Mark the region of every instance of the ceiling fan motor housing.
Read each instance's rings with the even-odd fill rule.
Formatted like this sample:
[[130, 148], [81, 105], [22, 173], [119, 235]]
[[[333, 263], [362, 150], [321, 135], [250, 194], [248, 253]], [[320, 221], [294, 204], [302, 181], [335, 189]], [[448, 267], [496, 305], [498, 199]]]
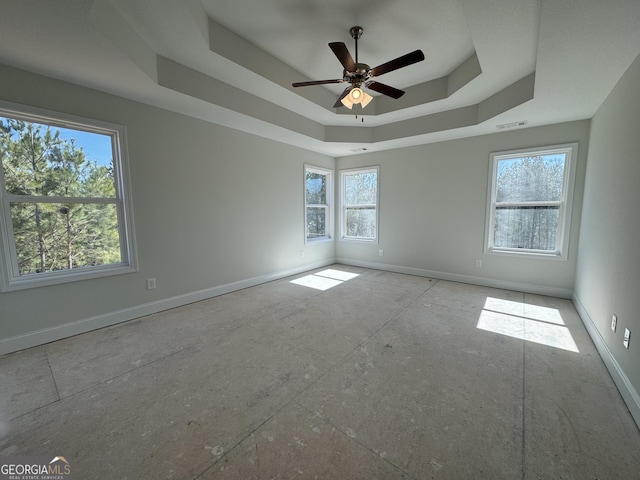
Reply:
[[360, 84], [367, 80], [370, 76], [370, 66], [366, 64], [362, 63], [356, 63], [354, 71], [350, 72], [346, 70], [343, 70], [343, 77], [344, 81], [354, 84], [356, 83]]

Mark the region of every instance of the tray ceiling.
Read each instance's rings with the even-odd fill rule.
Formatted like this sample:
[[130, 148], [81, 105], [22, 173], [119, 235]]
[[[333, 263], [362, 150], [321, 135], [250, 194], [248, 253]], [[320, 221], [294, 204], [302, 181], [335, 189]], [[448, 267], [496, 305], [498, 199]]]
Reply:
[[[0, 62], [157, 106], [336, 157], [363, 151], [375, 151], [497, 132], [497, 125], [526, 123], [526, 127], [590, 118], [640, 51], [640, 2], [629, 0], [607, 2], [512, 0], [356, 0], [347, 2], [334, 0], [184, 0], [59, 0], [55, 2], [31, 2], [4, 0], [0, 22]], [[399, 101], [378, 95], [356, 118], [352, 110], [331, 108], [344, 85], [292, 88], [291, 82], [342, 77], [342, 67], [326, 44], [336, 41], [344, 42], [355, 56], [349, 27], [360, 24], [365, 30], [359, 42], [359, 60], [374, 66], [420, 48], [427, 60], [379, 77], [382, 82], [407, 91]]]

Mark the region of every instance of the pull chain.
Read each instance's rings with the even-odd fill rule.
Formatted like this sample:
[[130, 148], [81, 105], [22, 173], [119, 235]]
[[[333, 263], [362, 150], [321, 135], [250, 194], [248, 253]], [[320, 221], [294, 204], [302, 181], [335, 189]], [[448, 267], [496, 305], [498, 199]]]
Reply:
[[[358, 119], [358, 115], [357, 110], [360, 106], [360, 104], [356, 104], [355, 107], [356, 112], [355, 117], [357, 119]], [[364, 123], [364, 118], [365, 117], [361, 116], [361, 122]]]

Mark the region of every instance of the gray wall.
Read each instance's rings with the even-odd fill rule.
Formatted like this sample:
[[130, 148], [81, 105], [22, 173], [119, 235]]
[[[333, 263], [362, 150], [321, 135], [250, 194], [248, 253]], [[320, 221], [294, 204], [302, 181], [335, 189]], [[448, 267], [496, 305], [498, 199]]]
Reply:
[[[135, 225], [140, 271], [136, 273], [0, 294], [0, 354], [12, 344], [22, 347], [111, 323], [194, 299], [189, 293], [205, 291], [201, 296], [217, 292], [214, 288], [239, 282], [258, 277], [262, 280], [273, 274], [304, 270], [319, 264], [332, 262], [336, 252], [332, 242], [304, 246], [303, 206], [303, 165], [307, 163], [334, 169], [335, 159], [170, 112], [0, 65], [0, 99], [121, 124], [127, 127]], [[146, 291], [147, 277], [157, 278], [157, 290]], [[305, 256], [301, 259], [300, 250], [305, 248]]]
[[[597, 345], [602, 342], [601, 353], [618, 381], [631, 383], [636, 404], [636, 421], [640, 424], [637, 393], [640, 388], [640, 57], [638, 57], [618, 83], [592, 119], [584, 198], [584, 202], [575, 289], [576, 302], [583, 311], [583, 316], [592, 328], [592, 336]], [[625, 326], [632, 331], [630, 349], [626, 350], [622, 344]], [[617, 333], [610, 330], [611, 316], [615, 313], [618, 317]]]
[[[339, 241], [335, 253], [339, 259], [363, 265], [383, 264], [387, 268], [457, 280], [567, 297], [571, 297], [574, 284], [582, 194], [590, 121], [581, 121], [513, 131], [390, 151], [340, 158], [336, 160], [339, 169], [380, 164], [380, 228], [378, 245], [365, 245]], [[578, 161], [571, 228], [571, 239], [567, 260], [484, 254], [485, 219], [488, 190], [490, 152], [565, 143], [578, 141]], [[475, 267], [475, 260], [482, 260], [482, 268]], [[378, 253], [381, 248], [385, 254], [382, 258]]]

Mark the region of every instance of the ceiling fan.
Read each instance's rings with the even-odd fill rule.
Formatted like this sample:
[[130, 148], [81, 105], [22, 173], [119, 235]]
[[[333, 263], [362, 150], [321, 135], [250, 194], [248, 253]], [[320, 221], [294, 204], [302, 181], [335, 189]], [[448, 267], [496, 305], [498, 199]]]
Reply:
[[328, 44], [344, 68], [343, 78], [337, 79], [297, 82], [293, 83], [292, 87], [297, 87], [328, 84], [346, 83], [350, 84], [339, 97], [333, 107], [337, 108], [343, 105], [351, 109], [354, 104], [361, 104], [364, 108], [373, 98], [361, 90], [363, 86], [377, 92], [395, 99], [400, 98], [405, 92], [390, 86], [374, 81], [373, 78], [384, 74], [419, 62], [425, 59], [423, 52], [419, 49], [373, 68], [366, 64], [358, 62], [358, 40], [363, 32], [363, 27], [355, 26], [350, 29], [350, 33], [355, 42], [355, 62], [343, 42], [333, 42]]

